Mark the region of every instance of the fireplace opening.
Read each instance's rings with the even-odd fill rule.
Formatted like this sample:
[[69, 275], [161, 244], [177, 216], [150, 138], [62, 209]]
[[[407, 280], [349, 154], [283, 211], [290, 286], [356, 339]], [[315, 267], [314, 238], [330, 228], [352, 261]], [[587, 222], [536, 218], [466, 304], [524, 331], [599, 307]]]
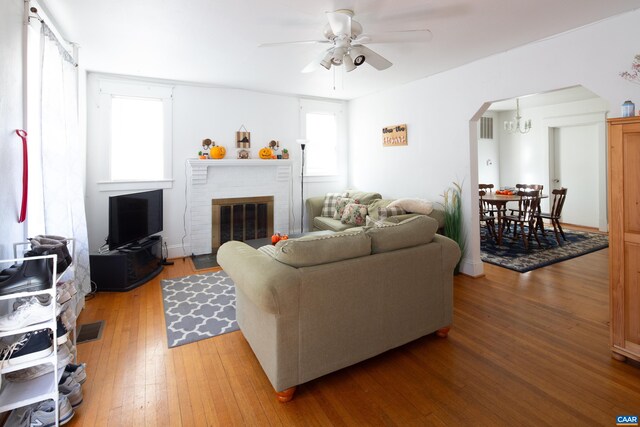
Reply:
[[218, 248], [224, 243], [231, 240], [242, 241], [264, 238], [273, 235], [273, 196], [263, 196], [259, 197], [212, 199], [212, 253], [217, 253]]

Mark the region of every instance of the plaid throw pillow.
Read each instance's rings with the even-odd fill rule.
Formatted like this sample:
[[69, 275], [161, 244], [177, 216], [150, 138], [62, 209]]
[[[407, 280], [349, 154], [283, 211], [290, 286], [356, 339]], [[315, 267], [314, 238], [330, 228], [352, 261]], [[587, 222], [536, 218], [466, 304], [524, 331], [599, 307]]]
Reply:
[[407, 212], [403, 209], [399, 207], [387, 207], [385, 208], [382, 207], [378, 208], [378, 215], [380, 220], [383, 220], [389, 217], [397, 215], [402, 215], [406, 213]]
[[340, 197], [346, 197], [347, 193], [327, 193], [325, 196], [323, 207], [321, 214], [322, 217], [326, 217], [333, 218], [335, 212], [337, 199]]

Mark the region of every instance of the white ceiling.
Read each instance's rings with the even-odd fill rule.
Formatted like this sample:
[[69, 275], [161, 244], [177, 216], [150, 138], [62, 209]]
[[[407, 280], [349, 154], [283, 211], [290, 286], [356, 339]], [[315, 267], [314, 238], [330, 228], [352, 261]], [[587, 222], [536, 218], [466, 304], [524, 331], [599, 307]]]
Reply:
[[[524, 96], [519, 98], [520, 109], [533, 108], [543, 106], [560, 104], [585, 100], [600, 97], [582, 86], [575, 86], [569, 88], [561, 89], [548, 92]], [[487, 110], [496, 112], [503, 111], [507, 111], [516, 110], [516, 98], [491, 103], [493, 104]]]
[[[475, 60], [638, 8], [638, 0], [319, 0], [312, 1], [282, 0], [40, 0], [59, 26], [64, 37], [81, 45], [80, 61], [87, 70], [192, 82], [273, 92], [345, 99], [351, 99], [450, 69]], [[367, 45], [395, 64], [387, 70], [377, 71], [366, 64], [347, 74], [341, 66], [335, 72], [322, 69], [310, 74], [303, 74], [299, 71], [324, 49], [319, 45], [298, 45], [282, 47], [258, 48], [260, 43], [321, 39], [326, 19], [324, 12], [342, 8], [352, 9], [367, 33], [408, 29], [429, 28], [434, 38], [427, 43], [373, 44]]]

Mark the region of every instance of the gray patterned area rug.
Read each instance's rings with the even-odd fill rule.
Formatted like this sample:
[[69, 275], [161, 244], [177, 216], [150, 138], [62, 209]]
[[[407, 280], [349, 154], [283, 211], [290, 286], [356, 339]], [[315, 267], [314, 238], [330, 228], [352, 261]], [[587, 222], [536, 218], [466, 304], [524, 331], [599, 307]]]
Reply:
[[203, 339], [238, 330], [239, 328], [236, 321], [235, 298], [235, 285], [223, 270], [214, 273], [199, 274], [173, 279], [166, 279], [161, 281], [168, 343], [169, 348], [194, 342]]
[[483, 234], [481, 242], [481, 257], [482, 261], [523, 273], [542, 267], [573, 258], [608, 247], [608, 235], [604, 234], [573, 230], [564, 230], [567, 241], [561, 247], [557, 244], [553, 232], [547, 231], [546, 237], [539, 235], [540, 248], [534, 238], [529, 244], [529, 250], [525, 249], [522, 240], [513, 241], [508, 237], [503, 237], [502, 245], [498, 246], [492, 238], [486, 238]]

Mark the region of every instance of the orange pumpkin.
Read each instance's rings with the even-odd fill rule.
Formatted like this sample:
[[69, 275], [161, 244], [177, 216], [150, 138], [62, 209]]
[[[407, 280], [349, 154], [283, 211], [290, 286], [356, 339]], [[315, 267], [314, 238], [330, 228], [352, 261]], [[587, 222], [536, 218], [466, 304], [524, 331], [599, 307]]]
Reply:
[[210, 157], [214, 159], [220, 159], [224, 158], [226, 154], [226, 150], [224, 147], [220, 146], [213, 146], [210, 151]]
[[263, 148], [259, 150], [259, 157], [262, 159], [271, 159], [273, 152], [270, 148], [266, 147]]

